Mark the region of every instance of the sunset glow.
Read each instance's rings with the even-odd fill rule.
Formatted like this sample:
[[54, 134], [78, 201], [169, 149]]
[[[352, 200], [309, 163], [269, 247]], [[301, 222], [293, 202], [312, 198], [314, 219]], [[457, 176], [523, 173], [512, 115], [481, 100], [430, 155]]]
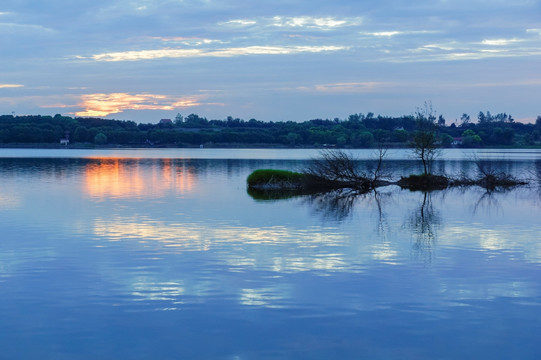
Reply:
[[104, 158], [102, 159], [97, 159], [87, 166], [85, 170], [85, 178], [84, 189], [86, 194], [91, 197], [101, 200], [108, 198], [131, 198], [162, 197], [171, 192], [175, 194], [183, 194], [192, 192], [195, 184], [195, 174], [187, 167], [183, 164], [175, 164], [168, 160], [163, 160], [152, 165], [152, 176], [143, 173], [143, 170], [139, 164], [119, 159]]
[[98, 94], [89, 94], [81, 96], [82, 102], [78, 105], [86, 110], [75, 112], [75, 116], [100, 117], [104, 117], [110, 114], [115, 114], [127, 110], [174, 110], [178, 108], [183, 108], [192, 107], [200, 105], [199, 98], [195, 96], [183, 98], [173, 98], [165, 95], [151, 94], [139, 94], [117, 93], [105, 94], [102, 93]]

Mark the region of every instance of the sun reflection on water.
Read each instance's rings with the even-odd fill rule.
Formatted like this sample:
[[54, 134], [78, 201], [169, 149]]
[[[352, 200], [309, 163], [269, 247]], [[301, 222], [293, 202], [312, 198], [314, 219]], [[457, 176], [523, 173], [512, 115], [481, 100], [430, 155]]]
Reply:
[[194, 172], [187, 164], [174, 162], [170, 159], [163, 159], [152, 163], [149, 170], [148, 165], [142, 165], [138, 162], [121, 159], [101, 158], [94, 161], [86, 166], [84, 174], [84, 190], [90, 197], [102, 200], [109, 198], [137, 198], [160, 197], [166, 196], [169, 191], [173, 191], [178, 194], [185, 194], [193, 191], [196, 181], [196, 176]]

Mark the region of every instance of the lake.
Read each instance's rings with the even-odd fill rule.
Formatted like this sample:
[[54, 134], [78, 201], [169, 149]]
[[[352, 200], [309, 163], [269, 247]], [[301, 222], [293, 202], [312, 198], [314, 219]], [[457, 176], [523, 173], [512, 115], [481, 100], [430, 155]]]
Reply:
[[[216, 149], [72, 150], [0, 149], [0, 359], [447, 359], [541, 359], [541, 188], [536, 184], [511, 190], [487, 192], [477, 187], [430, 192], [411, 192], [392, 185], [361, 196], [305, 196], [271, 200], [251, 197], [246, 188], [246, 176], [257, 168], [302, 169], [318, 152], [314, 150]], [[455, 174], [476, 172], [475, 159], [519, 177], [530, 177], [541, 170], [541, 150], [460, 150], [445, 150], [434, 171]], [[390, 150], [386, 167], [395, 177], [420, 171], [420, 164], [405, 150]], [[354, 151], [364, 166], [370, 167], [375, 152], [369, 150]]]

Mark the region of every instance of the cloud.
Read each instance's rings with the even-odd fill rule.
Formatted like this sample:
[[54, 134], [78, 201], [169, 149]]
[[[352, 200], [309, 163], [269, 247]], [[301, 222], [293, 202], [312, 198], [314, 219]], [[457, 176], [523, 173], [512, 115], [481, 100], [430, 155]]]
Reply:
[[235, 19], [220, 23], [219, 25], [233, 26], [238, 27], [245, 27], [257, 25], [267, 28], [271, 27], [278, 28], [302, 30], [302, 29], [313, 30], [327, 31], [338, 28], [361, 25], [363, 22], [363, 17], [346, 17], [342, 18], [330, 17], [292, 16], [276, 16], [271, 17], [252, 19]]
[[[468, 84], [465, 86], [472, 87], [487, 87], [491, 88], [498, 87], [531, 86], [537, 86], [541, 85], [541, 78], [537, 79], [534, 79], [515, 81], [496, 82], [476, 83]], [[462, 84], [459, 86], [466, 87], [464, 86], [466, 85]]]
[[396, 48], [378, 60], [398, 63], [403, 62], [422, 62], [445, 61], [482, 60], [492, 58], [505, 58], [528, 57], [537, 56], [541, 55], [541, 49], [535, 41], [529, 41], [526, 39], [515, 38], [505, 39], [487, 39], [476, 42], [461, 42], [456, 40], [445, 43], [432, 43], [404, 49]]
[[0, 28], [4, 28], [6, 31], [17, 32], [24, 32], [41, 33], [39, 34], [46, 33], [56, 33], [56, 31], [50, 28], [45, 27], [40, 25], [30, 24], [7, 23], [0, 23]]
[[257, 21], [253, 20], [243, 19], [234, 19], [236, 20], [232, 20], [221, 23], [218, 25], [224, 25], [243, 26], [251, 26], [257, 24]]
[[364, 35], [378, 37], [391, 37], [401, 35], [409, 35], [428, 34], [432, 34], [440, 32], [438, 31], [419, 30], [417, 31], [405, 31], [393, 30], [391, 31], [384, 31], [364, 32], [360, 32], [361, 35]]
[[[288, 55], [306, 53], [334, 52], [347, 49], [347, 47], [341, 46], [249, 46], [247, 47], [237, 47], [211, 50], [195, 49], [168, 49], [116, 52], [97, 54], [90, 57], [92, 60], [99, 61], [115, 62], [122, 61], [134, 61], [149, 60], [165, 58], [190, 58], [213, 57], [231, 57], [253, 55]], [[78, 59], [86, 59], [85, 57], [79, 56]]]
[[349, 93], [370, 92], [389, 84], [380, 82], [340, 82], [338, 83], [320, 84], [312, 86], [306, 87], [298, 87], [297, 90], [330, 93]]
[[541, 35], [541, 29], [527, 29], [526, 32], [529, 33], [533, 33], [539, 35]]
[[347, 26], [358, 25], [362, 23], [362, 19], [360, 18], [351, 19], [351, 18], [338, 19], [331, 17], [323, 17], [319, 18], [306, 16], [296, 17], [286, 17], [276, 16], [272, 18], [272, 25], [278, 27], [305, 28], [311, 29], [328, 30], [335, 28]]
[[0, 89], [5, 88], [17, 88], [24, 87], [24, 85], [18, 84], [0, 84]]
[[496, 46], [504, 46], [524, 41], [525, 40], [519, 39], [514, 38], [512, 39], [486, 39], [481, 42], [481, 44], [485, 45]]
[[176, 98], [167, 95], [151, 94], [108, 93], [110, 94], [100, 93], [86, 94], [81, 96], [81, 101], [78, 105], [85, 110], [74, 113], [76, 116], [93, 117], [101, 117], [122, 112], [126, 110], [174, 110], [180, 108], [187, 108], [201, 105], [200, 101], [204, 96], [199, 95]]
[[207, 45], [215, 43], [224, 43], [220, 40], [203, 38], [195, 37], [151, 37], [150, 39], [154, 40], [158, 40], [162, 42], [169, 43], [179, 43], [188, 46], [196, 46]]

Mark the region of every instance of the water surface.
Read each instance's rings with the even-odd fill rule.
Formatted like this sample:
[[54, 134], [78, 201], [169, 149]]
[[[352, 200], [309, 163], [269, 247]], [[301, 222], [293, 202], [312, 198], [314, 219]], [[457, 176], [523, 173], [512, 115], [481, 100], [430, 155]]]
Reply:
[[[245, 177], [256, 168], [300, 169], [316, 154], [309, 151], [262, 150], [171, 149], [165, 150], [80, 151], [0, 150], [0, 344], [3, 358], [10, 359], [376, 359], [537, 359], [541, 357], [538, 335], [541, 329], [541, 222], [541, 191], [535, 186], [491, 194], [478, 187], [428, 193], [404, 191], [394, 186], [357, 197], [316, 196], [270, 201], [255, 200], [246, 193]], [[508, 151], [500, 152], [479, 152], [491, 165], [523, 176], [539, 168], [540, 152]], [[453, 150], [435, 165], [441, 171], [458, 173], [476, 171], [470, 154]], [[396, 174], [419, 170], [418, 164], [405, 152], [397, 152], [389, 158], [388, 168]], [[371, 152], [358, 152], [369, 167]]]

